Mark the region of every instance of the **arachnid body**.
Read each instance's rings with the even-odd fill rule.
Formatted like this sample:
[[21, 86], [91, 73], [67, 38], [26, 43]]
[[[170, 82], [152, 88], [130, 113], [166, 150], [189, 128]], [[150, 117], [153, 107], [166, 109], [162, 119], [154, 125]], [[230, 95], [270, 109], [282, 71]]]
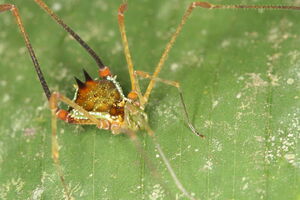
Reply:
[[[87, 49], [95, 60], [99, 68], [99, 78], [95, 81], [85, 70], [84, 72], [86, 80], [83, 82], [76, 78], [77, 84], [77, 91], [73, 101], [70, 101], [59, 93], [52, 93], [43, 84], [43, 80], [41, 80], [43, 86], [47, 97], [50, 101], [52, 110], [52, 118], [53, 144], [52, 148], [54, 160], [58, 169], [58, 172], [63, 182], [65, 192], [67, 197], [71, 199], [74, 196], [80, 196], [78, 191], [80, 191], [90, 198], [101, 196], [103, 193], [98, 191], [105, 191], [104, 184], [98, 187], [101, 183], [109, 180], [104, 180], [100, 178], [99, 179], [95, 178], [95, 174], [100, 173], [108, 173], [112, 175], [107, 177], [115, 177], [116, 172], [108, 171], [110, 169], [102, 170], [100, 165], [104, 163], [105, 159], [102, 160], [101, 153], [95, 153], [101, 149], [103, 145], [95, 145], [99, 140], [94, 141], [96, 137], [108, 137], [106, 136], [93, 136], [91, 139], [91, 149], [93, 153], [91, 157], [92, 161], [89, 162], [93, 164], [87, 164], [86, 167], [91, 167], [90, 179], [87, 181], [91, 181], [93, 187], [87, 188], [80, 182], [86, 178], [79, 178], [81, 181], [72, 182], [76, 177], [71, 173], [75, 171], [76, 167], [70, 170], [67, 167], [71, 161], [67, 161], [65, 166], [64, 161], [60, 164], [58, 158], [58, 147], [56, 137], [56, 122], [57, 117], [69, 123], [80, 124], [95, 124], [98, 128], [111, 130], [111, 132], [115, 134], [124, 133], [130, 136], [131, 139], [136, 142], [135, 134], [137, 130], [143, 130], [149, 133], [153, 138], [153, 133], [148, 124], [149, 122], [146, 114], [145, 107], [147, 104], [150, 94], [155, 82], [162, 82], [175, 87], [179, 89], [179, 83], [172, 81], [167, 81], [158, 77], [158, 73], [163, 65], [177, 35], [175, 31], [175, 36], [174, 41], [171, 41], [167, 47], [165, 52], [156, 68], [155, 68], [158, 72], [151, 73], [147, 73], [140, 71], [134, 71], [128, 47], [127, 40], [125, 33], [125, 27], [122, 27], [124, 14], [125, 4], [119, 8], [119, 22], [120, 26], [125, 49], [125, 53], [129, 68], [129, 72], [131, 80], [131, 89], [128, 95], [122, 91], [121, 87], [113, 72], [115, 72], [115, 66], [110, 65], [112, 73], [102, 62], [102, 60], [98, 60], [95, 54], [91, 53], [90, 49]], [[183, 165], [183, 170], [181, 171], [181, 162], [177, 165], [175, 164], [177, 171], [185, 175], [189, 173], [189, 170], [197, 170], [192, 172], [195, 174], [202, 174], [205, 178], [204, 186], [200, 189], [198, 183], [202, 180], [200, 175], [196, 178], [192, 180], [187, 176], [183, 176], [184, 178], [183, 185], [187, 185], [188, 191], [183, 190], [179, 193], [184, 194], [191, 199], [205, 196], [207, 198], [217, 194], [216, 192], [212, 194], [213, 187], [211, 182], [213, 181], [211, 171], [215, 169], [212, 164], [219, 165], [215, 160], [215, 156], [211, 157], [211, 154], [215, 155], [216, 150], [213, 145], [216, 141], [211, 139], [210, 137], [217, 137], [213, 127], [219, 127], [223, 134], [233, 134], [233, 141], [236, 141], [238, 138], [233, 125], [225, 120], [223, 124], [215, 122], [213, 125], [212, 121], [219, 121], [217, 120], [212, 120], [208, 116], [206, 121], [206, 118], [204, 113], [207, 113], [207, 109], [211, 109], [212, 113], [214, 109], [223, 104], [219, 102], [223, 99], [219, 96], [215, 96], [215, 92], [219, 90], [213, 85], [220, 80], [219, 87], [226, 87], [226, 81], [222, 82], [221, 75], [233, 74], [241, 68], [244, 66], [239, 66], [240, 68], [229, 69], [233, 64], [228, 64], [224, 65], [224, 71], [219, 68], [218, 63], [223, 64], [228, 57], [236, 55], [239, 55], [240, 51], [232, 51], [235, 52], [226, 54], [227, 47], [236, 43], [242, 45], [246, 44], [243, 49], [247, 51], [246, 47], [251, 46], [251, 40], [253, 40], [255, 45], [258, 45], [259, 41], [254, 31], [251, 32], [254, 28], [248, 32], [244, 30], [245, 34], [252, 39], [246, 40], [240, 40], [229, 37], [229, 39], [225, 38], [223, 40], [215, 40], [221, 33], [217, 31], [226, 32], [226, 30], [219, 30], [218, 25], [214, 25], [217, 30], [215, 34], [212, 30], [207, 34], [211, 36], [206, 36], [205, 31], [201, 32], [200, 27], [198, 30], [199, 37], [207, 37], [207, 41], [216, 41], [209, 44], [214, 46], [213, 51], [209, 51], [212, 49], [205, 41], [196, 45], [197, 38], [196, 40], [197, 33], [192, 33], [193, 42], [188, 42], [185, 44], [190, 45], [185, 54], [182, 54], [185, 59], [180, 59], [180, 63], [179, 70], [181, 70], [180, 77], [184, 83], [186, 78], [188, 82], [194, 83], [195, 93], [192, 98], [198, 99], [203, 98], [206, 103], [211, 101], [212, 106], [204, 106], [197, 99], [197, 103], [201, 106], [201, 120], [205, 125], [201, 132], [209, 135], [209, 139], [207, 140], [208, 147], [204, 149], [206, 142], [202, 141], [200, 146], [195, 140], [199, 141], [199, 137], [192, 137], [194, 138], [188, 141], [189, 145], [185, 145], [185, 147], [180, 148], [180, 154], [174, 149], [176, 156], [170, 159], [175, 161], [178, 154], [181, 160], [182, 158], [184, 163], [189, 163], [193, 158], [200, 159], [199, 157], [203, 156], [203, 150], [205, 155], [203, 160], [199, 161], [197, 167], [191, 163], [194, 169], [188, 165]], [[253, 83], [246, 82], [244, 87], [235, 95], [238, 99], [251, 89], [257, 90], [260, 86], [265, 87], [275, 88], [276, 83], [272, 86], [272, 82], [268, 83], [266, 81], [262, 81], [260, 75], [256, 74], [250, 74], [251, 70], [246, 70], [244, 77], [237, 80], [242, 81], [249, 76], [251, 80], [253, 79]], [[138, 76], [149, 79], [152, 83], [149, 90], [144, 94], [140, 91], [137, 79]], [[200, 58], [204, 59], [207, 65], [217, 66], [216, 68], [207, 67], [202, 70], [201, 68], [196, 70], [192, 68], [188, 68], [192, 71], [191, 76], [184, 67], [180, 69], [181, 66], [188, 65], [203, 65], [203, 64]], [[190, 14], [195, 7], [204, 8], [216, 8], [211, 4], [202, 2], [189, 5], [189, 9], [186, 13], [186, 16]], [[281, 38], [292, 38], [290, 34], [285, 35], [283, 34], [278, 37], [274, 34], [270, 33], [270, 40], [274, 41], [274, 45], [279, 46], [284, 42]], [[172, 136], [169, 137], [181, 138], [183, 140], [181, 132], [187, 128], [184, 126], [177, 132], [178, 125], [172, 125], [172, 131], [169, 131]], [[144, 186], [144, 178], [139, 177], [141, 183], [138, 189], [141, 193], [141, 196], [149, 196], [151, 189], [148, 190], [146, 186]], [[123, 191], [120, 193], [127, 194], [130, 198], [130, 192], [136, 193], [134, 189], [130, 190], [130, 188], [134, 188], [133, 184], [127, 188], [124, 192], [121, 187], [117, 187], [112, 191], [116, 191], [117, 188]], [[215, 45], [219, 45], [219, 49], [223, 53], [216, 55], [212, 54], [207, 57], [203, 57], [201, 53], [205, 53], [206, 56], [208, 52], [215, 52]], [[238, 160], [236, 153], [232, 155], [233, 159], [232, 163], [234, 167], [230, 171], [236, 172]], [[212, 22], [204, 16], [203, 19], [203, 23], [206, 31]], [[195, 22], [189, 21], [191, 24], [187, 24], [191, 29], [203, 25], [198, 23], [200, 19]], [[124, 170], [122, 174], [126, 174], [126, 172], [131, 170], [124, 165], [119, 165], [117, 158], [116, 162], [111, 165], [112, 167], [117, 166], [124, 166]], [[230, 179], [235, 191], [238, 189], [237, 182], [243, 182], [237, 178], [235, 179]], [[68, 104], [69, 108], [65, 109], [59, 108], [57, 102], [62, 101]], [[240, 107], [237, 108], [242, 110], [242, 109], [246, 110], [250, 107], [246, 102], [242, 102]], [[167, 192], [159, 186], [158, 190], [162, 192], [165, 196], [174, 195], [172, 192]], [[178, 62], [171, 61], [175, 63], [169, 63], [174, 71], [178, 70]], [[184, 47], [185, 41], [191, 36], [185, 36], [179, 43], [178, 45]], [[185, 148], [187, 152], [192, 152], [194, 155], [187, 155], [187, 157], [181, 158], [181, 152], [185, 153]], [[206, 50], [200, 50], [196, 53], [192, 51], [188, 51], [188, 49], [196, 48], [198, 46]], [[227, 145], [237, 150], [239, 143], [235, 142]], [[86, 154], [87, 151], [83, 151], [85, 155], [75, 155], [79, 157], [83, 160], [87, 159]], [[277, 57], [273, 56], [270, 60], [270, 65], [274, 65]], [[248, 63], [244, 63], [242, 58], [237, 58], [237, 61], [244, 65], [248, 65]], [[188, 120], [187, 120], [190, 127], [197, 136], [197, 132]], [[241, 116], [237, 110], [236, 120], [240, 122]], [[61, 145], [63, 151], [68, 148], [70, 144]], [[3, 6], [1, 11], [10, 10], [14, 7], [10, 7], [10, 8]], [[271, 70], [268, 76], [270, 78], [275, 77], [271, 75], [275, 72]], [[239, 23], [235, 28], [237, 29], [245, 23]], [[62, 171], [66, 171], [66, 181], [64, 181], [64, 176]], [[77, 190], [75, 186], [78, 182], [81, 188]], [[197, 116], [193, 116], [200, 125], [198, 115]], [[284, 21], [279, 23], [279, 27], [285, 25]], [[66, 134], [61, 137], [65, 140], [68, 140]], [[193, 151], [188, 149], [190, 144], [194, 148]], [[273, 48], [272, 43], [270, 48], [276, 52], [276, 47]], [[201, 12], [211, 12], [202, 8]], [[248, 8], [260, 8], [257, 6], [251, 6]], [[201, 74], [208, 72], [206, 77], [201, 75]], [[198, 81], [200, 75], [203, 80], [204, 81]], [[156, 35], [163, 37], [158, 31]], [[183, 104], [185, 115], [187, 110]], [[160, 128], [155, 129], [155, 132], [159, 132]], [[268, 143], [266, 144], [266, 149], [269, 150]], [[176, 183], [175, 185], [180, 188], [180, 184]], [[271, 130], [269, 126], [264, 130]], [[220, 6], [217, 8], [230, 8]], [[227, 105], [225, 109], [226, 110], [231, 105]], [[196, 194], [191, 195], [190, 192], [195, 192]], [[252, 103], [251, 98], [247, 103]], [[229, 113], [231, 112], [222, 111], [222, 113]], [[233, 123], [236, 127], [240, 124]], [[222, 133], [217, 136], [222, 138]], [[141, 162], [146, 162], [142, 157]], [[206, 101], [209, 95], [211, 99]], [[163, 118], [169, 118], [165, 114]], [[140, 144], [137, 142], [136, 144], [138, 148]], [[196, 152], [202, 152], [201, 156]], [[107, 186], [107, 190], [109, 190], [111, 186]], [[143, 190], [149, 191], [144, 194]], [[230, 159], [226, 160], [227, 165]], [[289, 9], [297, 8], [295, 7], [290, 7]], [[278, 27], [276, 23], [273, 27]], [[227, 142], [224, 142], [224, 146], [226, 146]], [[82, 164], [80, 160], [78, 166]], [[233, 197], [236, 192], [232, 192]], [[208, 18], [213, 16], [209, 14]], [[65, 167], [62, 170], [60, 166]], [[203, 48], [200, 44], [204, 44]], [[38, 52], [38, 48], [34, 49]], [[191, 55], [191, 59], [187, 58]], [[190, 95], [188, 99], [192, 99]], [[250, 134], [252, 139], [254, 136]], [[70, 153], [67, 157], [71, 157]], [[279, 11], [271, 11], [274, 12], [281, 12]], [[231, 102], [229, 97], [228, 102]], [[225, 16], [230, 16], [230, 12], [229, 14]], [[179, 26], [180, 31], [182, 27]], [[280, 34], [280, 27], [278, 31]], [[147, 71], [152, 69], [150, 67]], [[119, 77], [123, 75], [118, 74]], [[229, 125], [225, 126], [227, 122]], [[257, 21], [252, 23], [258, 23]], [[177, 55], [180, 55], [177, 51]], [[161, 77], [164, 77], [163, 73]], [[160, 112], [162, 109], [158, 109]], [[213, 118], [216, 116], [210, 116]], [[30, 134], [34, 134], [31, 131]], [[171, 138], [170, 141], [174, 141]], [[96, 162], [102, 162], [100, 164]], [[141, 169], [142, 172], [145, 169]], [[169, 171], [173, 171], [170, 168]], [[129, 182], [132, 180], [126, 180]], [[119, 185], [125, 185], [124, 183]], [[194, 188], [191, 191], [190, 188]], [[91, 196], [87, 195], [91, 193]], [[40, 0], [39, 2], [43, 5]], [[60, 188], [59, 184], [57, 187]], [[252, 59], [252, 61], [257, 59]], [[110, 63], [106, 61], [105, 63]], [[206, 87], [201, 85], [206, 85]], [[119, 180], [117, 175], [117, 180]], [[173, 135], [176, 134], [176, 137]], [[182, 98], [181, 94], [180, 98]], [[268, 102], [270, 102], [269, 98]], [[99, 184], [95, 183], [99, 182]]]

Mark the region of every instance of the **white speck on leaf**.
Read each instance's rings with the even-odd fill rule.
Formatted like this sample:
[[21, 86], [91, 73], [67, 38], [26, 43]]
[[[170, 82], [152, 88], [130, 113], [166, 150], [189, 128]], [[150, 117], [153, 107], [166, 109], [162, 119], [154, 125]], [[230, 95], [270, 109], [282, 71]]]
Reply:
[[213, 164], [210, 158], [209, 160], [207, 160], [205, 164], [202, 168], [202, 170], [212, 170], [213, 168]]
[[3, 103], [5, 103], [9, 101], [10, 100], [10, 96], [8, 94], [4, 94], [2, 100]]
[[287, 80], [287, 84], [292, 85], [294, 83], [294, 79], [290, 78]]
[[53, 11], [57, 11], [61, 10], [62, 6], [60, 3], [57, 2], [52, 5], [52, 9]]
[[36, 129], [34, 128], [25, 128], [23, 132], [25, 136], [34, 136], [36, 132]]
[[204, 127], [207, 128], [211, 128], [213, 125], [213, 121], [207, 120], [204, 122]]
[[20, 81], [24, 80], [24, 76], [20, 75], [19, 75], [16, 77], [16, 81]]
[[221, 47], [224, 48], [228, 47], [231, 43], [230, 40], [223, 40], [221, 44]]
[[44, 191], [44, 189], [40, 187], [38, 187], [33, 191], [32, 198], [30, 199], [35, 200], [40, 200]]
[[242, 189], [243, 190], [249, 189], [248, 188], [249, 184], [247, 183], [245, 183]]
[[165, 196], [163, 188], [162, 189], [161, 185], [157, 184], [153, 186], [153, 190], [151, 194], [149, 195], [149, 199], [152, 200], [164, 199]]
[[111, 54], [116, 54], [122, 51], [122, 47], [121, 43], [117, 41], [118, 42], [115, 42], [113, 47], [111, 51], [113, 53]]
[[215, 100], [214, 102], [213, 100], [212, 108], [214, 109], [219, 103], [219, 101]]
[[266, 139], [261, 136], [255, 136], [256, 141], [261, 142], [266, 141], [264, 140]]
[[178, 70], [179, 66], [177, 63], [172, 63], [171, 66], [171, 70], [174, 72]]
[[264, 81], [260, 76], [262, 75], [253, 73], [248, 73], [247, 75], [249, 76], [251, 81], [247, 83], [246, 84], [246, 88], [257, 87], [263, 87], [268, 85], [267, 81]]
[[3, 80], [0, 81], [0, 86], [4, 86], [3, 87], [7, 85], [7, 81]]

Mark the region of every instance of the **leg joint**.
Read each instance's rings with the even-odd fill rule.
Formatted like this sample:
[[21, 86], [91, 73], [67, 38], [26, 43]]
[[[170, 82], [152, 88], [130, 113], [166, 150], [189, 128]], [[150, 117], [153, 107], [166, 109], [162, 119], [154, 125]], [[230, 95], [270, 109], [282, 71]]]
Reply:
[[119, 16], [123, 16], [125, 11], [127, 10], [127, 4], [125, 3], [123, 4], [121, 4], [118, 10], [118, 14]]
[[11, 4], [1, 4], [0, 7], [0, 12], [2, 12], [10, 10], [11, 11], [16, 8], [15, 5]]

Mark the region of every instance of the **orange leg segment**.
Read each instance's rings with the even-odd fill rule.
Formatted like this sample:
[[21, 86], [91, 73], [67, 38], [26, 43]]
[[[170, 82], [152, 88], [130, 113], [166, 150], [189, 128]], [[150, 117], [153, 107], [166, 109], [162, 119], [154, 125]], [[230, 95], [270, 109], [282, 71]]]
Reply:
[[134, 74], [133, 62], [132, 61], [127, 38], [126, 33], [124, 19], [124, 12], [125, 12], [127, 8], [127, 4], [123, 4], [119, 7], [118, 14], [118, 21], [121, 35], [124, 51], [126, 59], [128, 66], [129, 73], [131, 82], [132, 91], [136, 91], [136, 80]]

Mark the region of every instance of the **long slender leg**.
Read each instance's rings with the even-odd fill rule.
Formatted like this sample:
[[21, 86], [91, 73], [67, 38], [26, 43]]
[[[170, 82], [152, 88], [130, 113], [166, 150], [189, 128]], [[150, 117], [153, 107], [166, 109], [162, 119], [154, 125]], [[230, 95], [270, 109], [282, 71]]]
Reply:
[[132, 91], [136, 91], [137, 90], [136, 83], [137, 85], [136, 80], [134, 74], [133, 62], [132, 61], [127, 38], [126, 33], [124, 19], [124, 13], [127, 8], [127, 4], [123, 4], [119, 7], [118, 14], [118, 21], [121, 35], [124, 51], [126, 59], [128, 66], [129, 73], [131, 82]]
[[[125, 132], [123, 133], [126, 134], [134, 145], [135, 145], [136, 150], [141, 154], [144, 160], [146, 165], [149, 169], [153, 177], [160, 181], [161, 184], [169, 198], [170, 199], [175, 199], [175, 197], [170, 191], [167, 184], [163, 182], [161, 177], [162, 177], [160, 173], [156, 168], [152, 161], [147, 154], [143, 148], [141, 142], [137, 136], [136, 133], [130, 130], [123, 131]], [[151, 134], [148, 131], [149, 135]]]
[[210, 9], [268, 9], [272, 10], [276, 9], [295, 10], [300, 10], [300, 7], [296, 6], [266, 6], [244, 5], [215, 5], [205, 2], [192, 2], [184, 14], [179, 25], [178, 26], [175, 32], [172, 36], [170, 40], [167, 44], [163, 53], [157, 65], [153, 74], [153, 78], [150, 82], [144, 95], [145, 102], [147, 102], [154, 86], [159, 73], [161, 70], [163, 66], [171, 49], [175, 42], [177, 37], [181, 31], [188, 18], [194, 9], [194, 8], [198, 7]]
[[[147, 127], [146, 130], [150, 136], [152, 138], [156, 148], [158, 151], [162, 159], [164, 164], [166, 165], [167, 169], [175, 183], [175, 184], [180, 191], [189, 199], [191, 200], [195, 200], [195, 198], [189, 194], [182, 184], [178, 178], [169, 161], [165, 155], [158, 142], [155, 136], [153, 131], [149, 128], [151, 127]], [[137, 149], [142, 155], [147, 165], [150, 169], [153, 176], [157, 178], [160, 178], [159, 173], [155, 168], [153, 164], [142, 147], [142, 146], [139, 140], [134, 132], [133, 132], [128, 131], [124, 133], [127, 134], [131, 140], [135, 145]], [[167, 188], [165, 185], [164, 188]], [[171, 195], [173, 194], [168, 194]]]
[[58, 175], [60, 178], [62, 185], [63, 185], [65, 194], [68, 200], [74, 199], [71, 194], [70, 191], [70, 190], [65, 180], [63, 171], [60, 163], [59, 156], [59, 147], [57, 137], [57, 119], [56, 115], [58, 108], [58, 96], [54, 93], [55, 94], [51, 95], [49, 102], [51, 111], [51, 118], [52, 134], [51, 138], [52, 144], [52, 157], [55, 164]]
[[189, 117], [187, 110], [186, 105], [184, 101], [183, 94], [179, 83], [174, 81], [166, 80], [156, 77], [153, 76], [146, 72], [140, 71], [135, 71], [135, 74], [144, 78], [150, 79], [151, 80], [155, 79], [155, 81], [161, 82], [163, 83], [177, 88], [179, 93], [180, 98], [184, 113], [185, 118], [188, 125], [192, 132], [198, 136], [202, 137], [206, 137], [202, 134], [200, 134], [192, 124]]
[[[177, 187], [187, 198], [191, 200], [195, 200], [195, 198], [191, 195], [187, 191], [178, 178], [169, 161], [165, 155], [163, 151], [158, 142], [154, 133], [151, 129], [150, 127], [146, 127], [146, 130], [149, 135], [152, 138], [156, 148], [158, 151], [163, 161], [167, 168], [167, 169], [171, 176], [174, 182]], [[140, 141], [136, 141], [135, 138], [131, 139], [135, 142], [138, 149], [140, 144], [138, 142]]]
[[18, 9], [12, 4], [3, 4], [1, 5], [0, 6], [0, 12], [9, 11], [11, 11], [13, 15], [16, 19], [16, 22], [23, 37], [27, 48], [33, 63], [40, 82], [43, 88], [45, 94], [48, 100], [50, 98], [51, 94], [50, 90], [47, 84], [40, 67], [39, 63], [37, 59], [34, 51], [29, 39], [29, 37], [23, 25]]
[[79, 111], [93, 123], [97, 125], [99, 127], [101, 127], [101, 121], [96, 118], [81, 107], [65, 96], [55, 92], [51, 95], [49, 101], [52, 117], [51, 116], [52, 136], [52, 157], [56, 167], [57, 171], [58, 174], [62, 183], [66, 197], [70, 200], [74, 199], [67, 184], [65, 180], [63, 171], [60, 163], [59, 156], [59, 147], [57, 137], [57, 118], [64, 119], [62, 116], [64, 115], [64, 110], [60, 110], [58, 106], [58, 101], [64, 102], [65, 103], [71, 107]]
[[81, 37], [77, 34], [56, 15], [42, 0], [35, 0], [35, 1], [40, 7], [46, 11], [46, 13], [50, 15], [53, 20], [54, 20], [60, 25], [84, 48], [96, 62], [100, 70], [101, 71], [106, 70], [107, 67], [105, 66], [100, 58], [92, 48], [84, 41], [83, 41]]

